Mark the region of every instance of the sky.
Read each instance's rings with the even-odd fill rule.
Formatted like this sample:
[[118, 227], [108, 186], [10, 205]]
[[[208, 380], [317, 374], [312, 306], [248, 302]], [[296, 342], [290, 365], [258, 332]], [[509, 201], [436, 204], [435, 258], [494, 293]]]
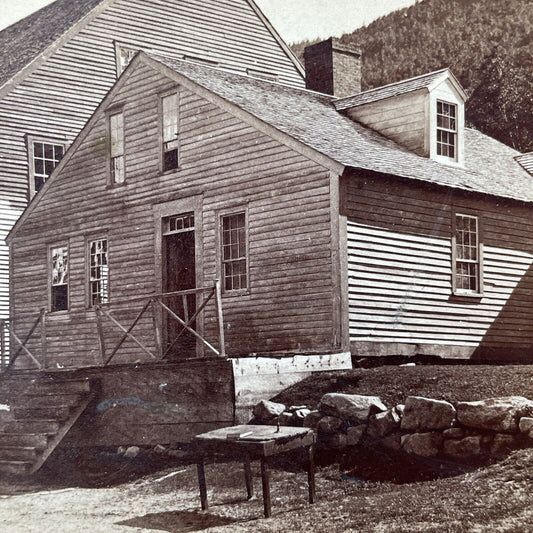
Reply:
[[[257, 4], [269, 19], [285, 41], [291, 43], [319, 38], [327, 38], [331, 36], [340, 36], [357, 28], [368, 24], [375, 19], [392, 11], [413, 5], [418, 0], [255, 0]], [[54, 0], [0, 0], [0, 29], [5, 27], [28, 15]]]

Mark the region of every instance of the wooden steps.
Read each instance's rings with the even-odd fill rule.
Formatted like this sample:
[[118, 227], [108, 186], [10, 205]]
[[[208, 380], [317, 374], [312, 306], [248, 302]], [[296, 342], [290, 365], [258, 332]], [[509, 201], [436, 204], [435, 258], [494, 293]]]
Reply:
[[74, 379], [59, 375], [43, 374], [34, 374], [28, 375], [3, 375], [0, 379], [0, 403], [9, 406], [9, 411], [4, 410], [0, 411], [0, 472], [10, 474], [31, 474], [38, 470], [61, 441], [94, 397], [95, 393], [89, 380], [85, 378]]

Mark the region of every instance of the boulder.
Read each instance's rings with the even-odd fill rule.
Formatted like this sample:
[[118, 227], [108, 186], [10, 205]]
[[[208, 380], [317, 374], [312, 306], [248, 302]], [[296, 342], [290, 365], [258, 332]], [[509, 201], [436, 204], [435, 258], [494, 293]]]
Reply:
[[403, 417], [405, 406], [404, 404], [399, 404], [395, 406], [394, 409], [401, 419]]
[[371, 396], [354, 395], [338, 393], [328, 393], [323, 396], [320, 402], [319, 409], [324, 414], [341, 418], [353, 424], [358, 424], [365, 423], [370, 415], [388, 410], [379, 397]]
[[533, 417], [521, 417], [519, 421], [519, 429], [521, 433], [524, 433], [529, 434], [532, 432], [533, 428]]
[[394, 409], [393, 409], [370, 416], [368, 424], [368, 435], [372, 437], [379, 438], [386, 436], [400, 427], [400, 417]]
[[302, 408], [295, 411], [294, 412], [294, 425], [300, 427], [302, 427], [305, 419], [311, 412], [311, 410], [306, 408]]
[[533, 401], [523, 397], [513, 396], [514, 397], [495, 398], [471, 402], [461, 402], [457, 404], [457, 419], [462, 425], [479, 429], [490, 430], [505, 433], [512, 433], [518, 431], [518, 420], [522, 417], [527, 417], [533, 415]]
[[443, 438], [440, 432], [427, 432], [425, 433], [416, 433], [408, 435], [403, 435], [401, 438], [401, 445], [405, 452], [426, 457], [430, 457], [438, 455], [441, 447]]
[[134, 458], [138, 456], [140, 452], [140, 448], [137, 446], [129, 446], [125, 451], [123, 455], [126, 458]]
[[463, 428], [459, 428], [455, 427], [456, 428], [449, 428], [445, 430], [442, 432], [444, 437], [446, 438], [453, 439], [460, 439], [465, 437], [465, 431]]
[[496, 434], [494, 437], [491, 448], [491, 454], [497, 456], [505, 455], [513, 449], [517, 447], [517, 436], [509, 434]]
[[346, 431], [346, 437], [347, 441], [346, 442], [347, 446], [357, 446], [360, 442], [366, 431], [367, 427], [364, 423], [360, 425], [348, 427]]
[[337, 417], [329, 416], [325, 416], [320, 419], [317, 428], [319, 433], [324, 434], [332, 434], [338, 431], [343, 427], [344, 421]]
[[475, 456], [481, 454], [481, 436], [471, 436], [458, 440], [454, 439], [446, 440], [444, 441], [443, 450], [444, 454], [454, 458], [463, 458]]
[[398, 432], [395, 432], [383, 438], [379, 443], [380, 446], [389, 450], [396, 451], [401, 451], [401, 443], [402, 433]]
[[346, 447], [347, 443], [347, 438], [346, 434], [342, 433], [333, 433], [335, 434], [324, 435], [320, 437], [321, 442], [326, 446], [333, 449], [341, 449]]
[[321, 412], [317, 410], [313, 410], [305, 417], [303, 423], [303, 427], [312, 428], [310, 429], [315, 429], [317, 428], [320, 421], [323, 417], [324, 416]]
[[276, 417], [282, 414], [286, 409], [285, 405], [278, 403], [272, 402], [268, 400], [261, 400], [258, 404], [254, 406], [253, 410], [253, 414], [256, 420], [261, 423], [269, 422]]
[[449, 402], [437, 400], [414, 396], [409, 396], [406, 400], [405, 407], [401, 423], [401, 428], [407, 430], [423, 431], [426, 430], [443, 430], [451, 427], [455, 419], [456, 412], [454, 406]]

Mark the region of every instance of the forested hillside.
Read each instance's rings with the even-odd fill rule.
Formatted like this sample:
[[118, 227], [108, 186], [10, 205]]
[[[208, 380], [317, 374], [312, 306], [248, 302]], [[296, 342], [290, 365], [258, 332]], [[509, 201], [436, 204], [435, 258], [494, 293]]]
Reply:
[[[484, 132], [522, 151], [533, 151], [533, 0], [423, 0], [410, 7], [390, 14], [377, 20], [368, 26], [342, 36], [342, 41], [358, 44], [363, 50], [363, 90], [386, 84], [448, 66], [461, 82], [470, 97], [467, 106], [467, 119], [470, 124]], [[299, 43], [293, 47], [299, 57], [303, 57], [303, 49], [308, 43]]]

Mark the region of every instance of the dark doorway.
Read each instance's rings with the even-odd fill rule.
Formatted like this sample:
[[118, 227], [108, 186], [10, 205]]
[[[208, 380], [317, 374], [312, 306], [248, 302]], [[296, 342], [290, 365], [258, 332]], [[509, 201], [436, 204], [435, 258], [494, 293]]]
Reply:
[[[163, 292], [168, 293], [196, 288], [194, 219], [192, 214], [187, 214], [165, 219], [166, 233], [163, 237]], [[165, 313], [164, 327], [166, 333], [163, 347], [165, 352], [169, 350], [167, 356], [170, 359], [196, 356], [196, 340], [193, 334], [187, 331], [183, 332], [183, 327], [176, 319]], [[164, 300], [165, 304], [177, 315], [186, 322], [193, 316], [196, 310], [196, 294], [191, 294], [186, 296], [180, 295], [167, 296]], [[196, 324], [192, 322], [191, 327], [195, 330]]]

